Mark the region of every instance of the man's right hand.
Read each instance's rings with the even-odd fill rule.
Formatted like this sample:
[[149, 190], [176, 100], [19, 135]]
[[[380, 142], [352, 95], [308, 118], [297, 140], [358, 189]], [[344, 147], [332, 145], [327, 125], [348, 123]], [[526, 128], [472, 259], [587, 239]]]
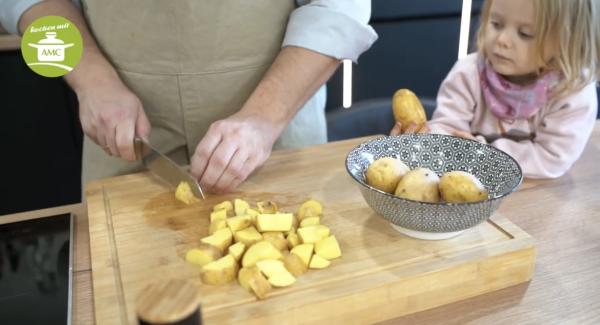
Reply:
[[150, 125], [139, 98], [134, 94], [118, 79], [113, 79], [98, 84], [90, 89], [82, 90], [78, 92], [80, 120], [84, 133], [105, 150], [108, 154], [128, 160], [136, 160], [133, 142], [135, 135], [147, 141], [150, 131]]

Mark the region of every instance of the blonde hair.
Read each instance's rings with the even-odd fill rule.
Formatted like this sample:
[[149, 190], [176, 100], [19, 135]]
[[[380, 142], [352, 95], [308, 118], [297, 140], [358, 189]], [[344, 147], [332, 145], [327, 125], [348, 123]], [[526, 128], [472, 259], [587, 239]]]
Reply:
[[[534, 24], [535, 28], [535, 51], [541, 71], [558, 70], [562, 76], [561, 80], [553, 91], [553, 97], [560, 97], [572, 92], [580, 90], [591, 82], [600, 79], [600, 0], [534, 0], [536, 15]], [[489, 24], [490, 11], [492, 0], [485, 0], [481, 14], [481, 20], [477, 36], [477, 46], [480, 52], [484, 54], [483, 39]], [[549, 62], [543, 60], [544, 48], [548, 44], [554, 58]]]

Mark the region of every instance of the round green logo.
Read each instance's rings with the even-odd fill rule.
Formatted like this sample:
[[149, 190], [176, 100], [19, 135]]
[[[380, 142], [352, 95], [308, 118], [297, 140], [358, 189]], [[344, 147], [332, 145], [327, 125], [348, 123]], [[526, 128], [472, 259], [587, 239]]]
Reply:
[[79, 62], [82, 54], [83, 46], [81, 35], [77, 27], [70, 21], [63, 17], [57, 16], [46, 16], [37, 19], [28, 26], [22, 38], [21, 45], [21, 51], [26, 64], [35, 72], [40, 75], [48, 77], [60, 77], [72, 71]]

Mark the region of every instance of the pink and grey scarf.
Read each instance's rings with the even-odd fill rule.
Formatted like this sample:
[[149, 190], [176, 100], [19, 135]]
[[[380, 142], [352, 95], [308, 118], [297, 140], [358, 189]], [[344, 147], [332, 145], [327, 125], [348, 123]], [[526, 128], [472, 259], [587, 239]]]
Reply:
[[547, 103], [552, 87], [555, 86], [559, 79], [559, 73], [555, 71], [548, 72], [538, 78], [534, 83], [524, 86], [518, 85], [510, 82], [494, 71], [488, 61], [480, 60], [480, 81], [484, 99], [494, 115], [500, 119], [505, 120], [527, 119], [532, 116], [542, 107]]

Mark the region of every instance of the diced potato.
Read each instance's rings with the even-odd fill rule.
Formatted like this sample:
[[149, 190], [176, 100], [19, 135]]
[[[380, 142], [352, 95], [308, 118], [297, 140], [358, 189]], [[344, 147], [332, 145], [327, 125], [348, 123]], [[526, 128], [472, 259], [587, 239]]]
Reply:
[[199, 248], [195, 248], [188, 250], [185, 257], [186, 261], [197, 265], [202, 266], [219, 259], [222, 257], [221, 251], [217, 248], [211, 245], [203, 244]]
[[278, 212], [278, 208], [276, 203], [272, 201], [259, 201], [261, 202], [257, 202], [257, 206], [258, 210], [261, 214], [273, 214]]
[[320, 256], [315, 254], [312, 258], [309, 267], [312, 269], [320, 269], [328, 267], [330, 265], [330, 261], [321, 257]]
[[329, 236], [330, 232], [329, 228], [325, 226], [321, 225], [311, 226], [297, 229], [297, 231], [302, 243], [315, 243], [320, 240]]
[[238, 269], [238, 265], [232, 255], [226, 255], [218, 260], [217, 260], [207, 264], [203, 266], [201, 275], [201, 279], [203, 283], [214, 285], [221, 285], [229, 283], [235, 280]]
[[300, 240], [298, 235], [295, 233], [290, 233], [287, 237], [288, 247], [289, 249], [293, 249], [296, 246], [300, 244]]
[[310, 226], [319, 225], [320, 223], [320, 217], [310, 217], [303, 219], [300, 223], [300, 227], [306, 227]]
[[283, 261], [284, 265], [289, 272], [296, 277], [297, 277], [303, 274], [307, 271], [308, 267], [307, 266], [298, 255], [294, 254], [285, 254], [284, 257]]
[[320, 202], [316, 200], [311, 199], [306, 201], [299, 207], [298, 214], [298, 219], [301, 221], [306, 218], [309, 217], [319, 217], [321, 216], [323, 212], [323, 208]]
[[207, 237], [202, 238], [200, 241], [207, 244], [217, 247], [221, 252], [225, 252], [232, 242], [232, 233], [229, 228], [225, 228], [217, 231], [211, 235]]
[[235, 199], [234, 202], [234, 211], [236, 216], [246, 215], [246, 210], [251, 207], [250, 206], [245, 200], [239, 199]]
[[228, 218], [226, 220], [228, 226], [231, 230], [234, 233], [240, 230], [247, 228], [252, 225], [251, 217], [246, 215], [239, 215], [234, 217]]
[[296, 246], [291, 250], [291, 253], [297, 255], [304, 262], [306, 266], [310, 265], [311, 258], [313, 255], [314, 244], [301, 244]]
[[194, 203], [199, 201], [199, 199], [195, 197], [193, 193], [189, 184], [189, 183], [183, 181], [181, 182], [180, 182], [176, 189], [175, 194], [176, 199], [186, 204], [189, 204]]
[[261, 241], [253, 245], [248, 248], [242, 259], [242, 263], [243, 267], [247, 267], [255, 265], [258, 261], [270, 259], [281, 259], [282, 255], [280, 251], [269, 242], [267, 241]]
[[237, 243], [230, 246], [229, 245], [228, 252], [228, 253], [234, 257], [236, 261], [238, 261], [239, 262], [245, 250], [245, 245], [241, 242], [237, 242]]
[[210, 222], [212, 223], [216, 221], [217, 220], [225, 220], [227, 217], [227, 211], [229, 210], [221, 209], [223, 210], [218, 210], [211, 213], [210, 216]]
[[213, 211], [224, 210], [226, 210], [228, 216], [233, 216], [233, 204], [230, 202], [232, 201], [224, 201], [218, 204], [213, 207]]
[[251, 208], [247, 208], [246, 210], [246, 214], [250, 216], [254, 225], [256, 224], [256, 215], [257, 217], [260, 213], [256, 210]]
[[295, 278], [285, 267], [283, 262], [279, 260], [263, 260], [256, 263], [256, 265], [263, 274], [265, 274], [271, 285], [278, 287], [283, 287], [291, 285], [295, 282]]
[[263, 238], [261, 234], [252, 226], [251, 226], [239, 231], [238, 231], [234, 233], [235, 241], [244, 243], [245, 246], [248, 247], [262, 240]]
[[319, 256], [328, 260], [334, 259], [341, 256], [341, 251], [338, 243], [334, 235], [325, 238], [315, 243], [315, 254]]
[[254, 293], [258, 299], [264, 299], [269, 291], [271, 291], [272, 287], [268, 280], [265, 278], [256, 266], [252, 266], [254, 267], [240, 269], [238, 276], [238, 280], [241, 286], [248, 291]]
[[271, 242], [274, 246], [282, 252], [287, 250], [288, 248], [288, 244], [282, 232], [266, 232], [262, 233], [264, 240]]
[[211, 223], [209, 227], [209, 235], [211, 235], [215, 233], [217, 231], [222, 229], [227, 228], [227, 224], [225, 219], [218, 219]]
[[256, 224], [257, 228], [260, 232], [273, 231], [289, 231], [292, 226], [293, 214], [289, 213], [277, 213], [275, 214], [261, 214], [256, 217]]

